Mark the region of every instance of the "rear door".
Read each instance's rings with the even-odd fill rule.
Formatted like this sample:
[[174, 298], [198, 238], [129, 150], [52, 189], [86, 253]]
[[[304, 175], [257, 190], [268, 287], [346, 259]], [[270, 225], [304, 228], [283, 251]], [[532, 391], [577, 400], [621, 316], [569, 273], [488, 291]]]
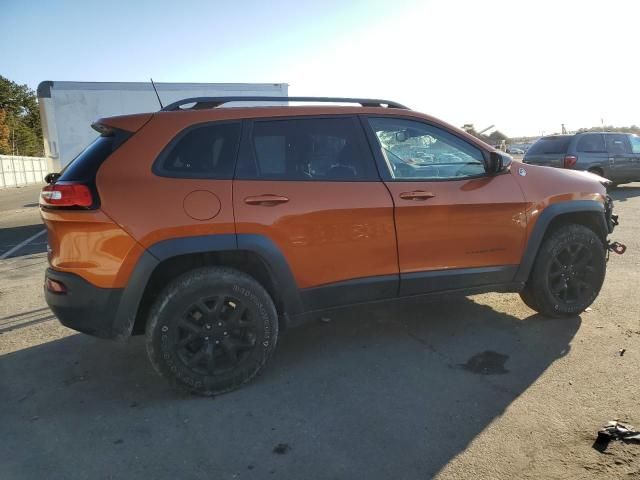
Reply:
[[332, 117], [246, 120], [233, 190], [233, 198], [239, 246], [245, 234], [261, 235], [275, 244], [287, 260], [302, 296], [305, 310], [313, 310], [330, 306], [397, 296], [398, 269], [392, 198], [379, 177], [361, 126], [356, 117]]
[[536, 165], [547, 166], [559, 168], [563, 168], [564, 164], [564, 158], [568, 151], [570, 143], [573, 137], [569, 135], [555, 135], [541, 138], [530, 147], [524, 158], [524, 162]]
[[576, 168], [582, 170], [599, 170], [606, 178], [609, 174], [609, 168], [608, 155], [603, 134], [599, 133], [585, 133], [577, 136], [576, 148], [577, 162]]
[[634, 156], [631, 151], [631, 147], [627, 135], [621, 134], [608, 133], [604, 135], [609, 158], [608, 158], [610, 174], [610, 179], [617, 182], [631, 181], [634, 175], [633, 162]]
[[[400, 294], [407, 295], [507, 283], [512, 280], [522, 255], [526, 224], [524, 196], [512, 174], [486, 175], [483, 152], [465, 140], [436, 126], [420, 121], [385, 116], [368, 118], [370, 140], [376, 145], [381, 174], [394, 199], [401, 279]], [[427, 165], [416, 165], [411, 157], [412, 145], [427, 149], [432, 162]]]

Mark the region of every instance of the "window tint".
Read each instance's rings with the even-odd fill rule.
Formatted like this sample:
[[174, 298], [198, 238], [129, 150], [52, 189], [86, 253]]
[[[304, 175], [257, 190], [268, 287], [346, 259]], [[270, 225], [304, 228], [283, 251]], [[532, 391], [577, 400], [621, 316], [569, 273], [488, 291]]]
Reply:
[[626, 136], [618, 134], [608, 134], [610, 135], [605, 135], [606, 139], [607, 147], [607, 151], [611, 154], [623, 154], [628, 153], [628, 150], [626, 140]]
[[154, 167], [154, 173], [164, 176], [191, 178], [212, 178], [221, 179], [232, 178], [240, 134], [240, 123], [226, 123], [224, 124], [212, 124], [195, 127], [179, 134], [164, 152], [160, 155]]
[[535, 142], [527, 152], [527, 155], [553, 154], [566, 153], [572, 136], [555, 136], [551, 137], [544, 137]]
[[369, 122], [380, 143], [391, 177], [395, 179], [454, 179], [480, 175], [485, 173], [485, 167], [482, 153], [479, 149], [454, 135], [436, 127], [419, 122], [406, 120], [381, 117], [382, 118], [370, 118]]
[[120, 130], [116, 130], [110, 135], [102, 135], [98, 137], [90, 144], [67, 165], [61, 171], [58, 181], [93, 181], [101, 164], [133, 134]]
[[239, 163], [237, 177], [282, 180], [354, 181], [378, 179], [373, 159], [365, 146], [362, 129], [355, 118], [326, 118], [324, 119], [307, 119], [260, 121], [254, 123], [250, 143], [250, 151], [245, 154]]
[[630, 144], [631, 142], [632, 152], [635, 154], [640, 154], [640, 137], [635, 135], [631, 135], [633, 136], [629, 136]]
[[580, 136], [577, 146], [577, 151], [586, 153], [591, 152], [606, 152], [606, 149], [603, 136], [600, 134], [585, 134]]

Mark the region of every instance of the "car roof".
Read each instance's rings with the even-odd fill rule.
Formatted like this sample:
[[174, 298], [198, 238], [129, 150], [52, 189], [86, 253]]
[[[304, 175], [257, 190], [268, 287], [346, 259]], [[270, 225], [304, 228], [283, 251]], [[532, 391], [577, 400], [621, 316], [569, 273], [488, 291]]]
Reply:
[[222, 107], [203, 109], [192, 109], [168, 111], [159, 111], [152, 113], [117, 116], [100, 119], [95, 123], [128, 130], [127, 125], [135, 124], [140, 126], [152, 117], [165, 124], [172, 125], [174, 129], [182, 129], [197, 124], [216, 121], [254, 119], [273, 119], [290, 117], [359, 115], [378, 116], [388, 116], [398, 118], [422, 120], [449, 131], [453, 130], [457, 136], [461, 137], [483, 150], [494, 150], [494, 148], [459, 128], [429, 115], [407, 109], [381, 107], [305, 105], [306, 106], [262, 106], [240, 107]]
[[628, 135], [634, 135], [633, 133], [627, 132], [617, 132], [597, 131], [586, 131], [584, 132], [577, 132], [576, 135], [591, 134], [596, 134], [609, 135], [613, 134]]

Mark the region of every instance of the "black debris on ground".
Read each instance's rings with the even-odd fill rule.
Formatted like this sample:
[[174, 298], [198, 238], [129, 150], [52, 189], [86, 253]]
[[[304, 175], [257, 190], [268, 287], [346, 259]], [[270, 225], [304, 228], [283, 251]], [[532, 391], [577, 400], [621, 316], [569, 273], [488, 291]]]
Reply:
[[606, 450], [609, 444], [613, 440], [619, 440], [628, 443], [636, 443], [640, 444], [640, 431], [636, 431], [633, 426], [624, 424], [617, 421], [610, 421], [599, 431], [596, 439], [592, 447], [602, 453]]
[[287, 453], [291, 450], [291, 447], [286, 443], [279, 443], [274, 447], [273, 452], [273, 453], [281, 455], [283, 455]]
[[476, 374], [486, 375], [505, 374], [509, 372], [509, 371], [505, 369], [505, 364], [509, 357], [510, 356], [493, 351], [485, 351], [475, 355], [468, 359], [466, 363], [459, 366], [466, 370]]

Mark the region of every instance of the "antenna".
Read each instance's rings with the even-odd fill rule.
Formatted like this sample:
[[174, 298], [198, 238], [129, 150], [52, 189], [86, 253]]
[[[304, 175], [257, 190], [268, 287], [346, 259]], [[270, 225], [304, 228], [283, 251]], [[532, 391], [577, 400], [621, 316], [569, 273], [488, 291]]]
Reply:
[[156, 95], [161, 108], [162, 109], [164, 108], [159, 95], [156, 87], [152, 78], [150, 78], [151, 83]]

